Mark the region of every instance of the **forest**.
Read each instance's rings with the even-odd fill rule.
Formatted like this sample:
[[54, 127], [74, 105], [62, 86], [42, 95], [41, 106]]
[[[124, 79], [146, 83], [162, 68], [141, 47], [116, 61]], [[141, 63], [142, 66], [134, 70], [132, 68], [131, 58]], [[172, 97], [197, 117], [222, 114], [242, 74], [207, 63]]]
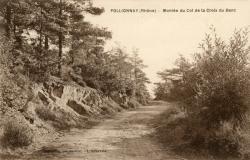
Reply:
[[[147, 104], [150, 96], [146, 86], [149, 80], [143, 70], [146, 67], [139, 55], [139, 50], [135, 48], [132, 53], [128, 53], [124, 46], [115, 46], [110, 50], [106, 51], [104, 47], [107, 40], [112, 39], [112, 32], [105, 28], [98, 27], [85, 20], [85, 15], [91, 15], [98, 16], [105, 12], [103, 8], [94, 7], [92, 1], [84, 0], [0, 0], [0, 6], [1, 28], [1, 96], [0, 100], [1, 104], [1, 130], [3, 130], [3, 136], [4, 146], [17, 147], [27, 146], [31, 144], [34, 138], [29, 136], [34, 134], [33, 130], [39, 125], [36, 124], [37, 120], [47, 126], [48, 120], [57, 129], [67, 128], [85, 123], [87, 117], [97, 114], [103, 114], [112, 112], [119, 110], [134, 107], [140, 104]], [[6, 118], [9, 122], [5, 124]], [[76, 100], [75, 96], [80, 98]], [[76, 119], [77, 116], [80, 120]]]
[[1, 15], [5, 23], [5, 38], [10, 46], [5, 48], [14, 56], [7, 57], [11, 64], [11, 72], [16, 75], [20, 74], [27, 77], [32, 81], [37, 83], [46, 81], [49, 76], [57, 76], [64, 80], [68, 80], [83, 81], [89, 86], [99, 90], [110, 96], [112, 92], [117, 92], [131, 95], [132, 93], [143, 100], [143, 96], [147, 96], [145, 85], [148, 81], [142, 70], [144, 66], [142, 60], [140, 59], [136, 50], [130, 56], [124, 51], [122, 47], [115, 47], [110, 51], [104, 52], [104, 48], [105, 40], [112, 38], [112, 33], [105, 28], [99, 28], [94, 26], [88, 22], [84, 21], [84, 14], [91, 14], [99, 16], [105, 9], [93, 7], [90, 1], [62, 1], [45, 0], [31, 1], [27, 0], [21, 1], [14, 0], [12, 1], [1, 1]]

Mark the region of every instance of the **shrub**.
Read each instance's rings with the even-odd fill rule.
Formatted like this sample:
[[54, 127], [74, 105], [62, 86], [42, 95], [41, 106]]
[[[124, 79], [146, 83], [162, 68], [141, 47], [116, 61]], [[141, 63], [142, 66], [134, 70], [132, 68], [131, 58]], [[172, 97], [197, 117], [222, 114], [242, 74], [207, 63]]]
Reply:
[[6, 146], [14, 147], [14, 148], [27, 146], [31, 144], [33, 140], [33, 138], [31, 130], [26, 125], [12, 121], [6, 123], [4, 127], [3, 138], [2, 136], [2, 141], [5, 147]]
[[53, 113], [49, 108], [45, 107], [39, 107], [35, 109], [35, 111], [40, 119], [47, 121], [52, 121], [51, 123], [53, 127], [59, 130], [68, 130], [75, 127], [79, 128], [83, 127], [85, 123], [83, 123], [87, 121], [87, 118], [83, 116], [77, 117], [74, 116], [76, 115], [73, 115], [61, 109], [56, 109]]
[[37, 107], [35, 110], [35, 111], [40, 119], [47, 121], [50, 120], [50, 121], [54, 121], [56, 120], [56, 116], [49, 108], [45, 107]]
[[140, 104], [134, 99], [130, 99], [127, 104], [129, 108], [136, 108], [140, 106]]
[[[157, 135], [159, 139], [164, 145], [171, 146], [173, 150], [177, 153], [185, 155], [189, 153], [194, 153], [198, 155], [211, 155], [220, 157], [225, 158], [229, 156], [239, 156], [240, 152], [242, 137], [238, 132], [233, 131], [233, 127], [230, 125], [224, 125], [218, 130], [208, 130], [197, 121], [197, 117], [190, 117], [188, 116], [178, 108], [171, 107], [159, 116], [155, 123], [155, 126], [157, 131]], [[158, 124], [160, 120], [160, 125]]]
[[80, 128], [84, 125], [83, 121], [87, 119], [84, 119], [84, 117], [81, 117], [77, 118], [72, 115], [69, 113], [62, 110], [58, 110], [57, 113], [57, 118], [53, 122], [52, 124], [56, 129], [61, 130], [70, 130], [70, 129], [75, 127]]
[[[177, 63], [177, 68], [166, 70], [160, 74], [166, 82], [172, 81], [166, 92], [171, 96], [182, 102], [182, 107], [185, 111], [187, 115], [185, 122], [187, 138], [192, 146], [198, 149], [203, 148], [210, 150], [213, 154], [223, 154], [238, 153], [240, 146], [238, 131], [243, 128], [244, 124], [246, 121], [246, 114], [249, 109], [250, 81], [248, 58], [249, 51], [247, 35], [247, 32], [243, 30], [236, 31], [228, 42], [221, 40], [213, 29], [212, 34], [208, 34], [200, 45], [201, 52], [195, 54], [194, 61], [190, 64], [185, 58], [181, 57]], [[222, 131], [225, 124], [229, 124], [230, 128], [226, 132]], [[165, 88], [159, 88], [160, 96], [164, 95]]]
[[[183, 127], [185, 131], [183, 136], [183, 140], [189, 143], [189, 147], [190, 147], [200, 152], [206, 152], [210, 154], [210, 155], [226, 157], [229, 156], [239, 156], [241, 147], [242, 137], [239, 132], [234, 130], [232, 124], [228, 123], [224, 123], [225, 124], [219, 127], [220, 128], [209, 129], [197, 120], [198, 117], [194, 117], [192, 118], [188, 116], [185, 119], [182, 123], [182, 127]], [[227, 124], [227, 127], [225, 127], [226, 125]], [[177, 127], [179, 126], [174, 126]]]

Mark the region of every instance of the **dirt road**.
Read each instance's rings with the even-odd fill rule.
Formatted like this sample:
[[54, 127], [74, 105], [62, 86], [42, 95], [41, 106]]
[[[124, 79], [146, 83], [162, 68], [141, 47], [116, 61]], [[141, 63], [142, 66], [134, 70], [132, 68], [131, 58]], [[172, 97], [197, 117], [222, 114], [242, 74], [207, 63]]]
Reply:
[[154, 134], [154, 130], [150, 125], [152, 119], [168, 108], [168, 104], [163, 105], [144, 106], [132, 111], [126, 111], [118, 114], [111, 119], [107, 119], [91, 129], [79, 130], [73, 130], [66, 133], [49, 145], [44, 147], [39, 151], [28, 156], [23, 157], [22, 159], [39, 160], [84, 160], [181, 160], [182, 158], [172, 155], [170, 153], [167, 149], [162, 147], [159, 143], [156, 142], [152, 136]]

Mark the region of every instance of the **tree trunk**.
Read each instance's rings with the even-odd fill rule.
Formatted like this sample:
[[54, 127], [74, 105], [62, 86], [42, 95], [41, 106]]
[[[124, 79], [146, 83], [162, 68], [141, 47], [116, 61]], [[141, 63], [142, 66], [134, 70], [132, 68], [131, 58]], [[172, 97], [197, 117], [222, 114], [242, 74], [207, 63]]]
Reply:
[[48, 50], [49, 48], [49, 40], [48, 35], [45, 35], [45, 43], [44, 41], [45, 50]]
[[43, 40], [42, 36], [43, 37], [42, 33], [43, 29], [42, 18], [42, 8], [40, 5], [40, 29], [39, 33], [40, 31], [39, 35], [40, 33], [39, 42], [39, 50], [41, 53], [42, 50], [42, 46], [43, 48], [42, 44]]
[[61, 65], [62, 55], [62, 45], [63, 47], [62, 42], [63, 42], [62, 37], [62, 33], [60, 33], [59, 36], [59, 63], [58, 68], [59, 76], [61, 76], [61, 71], [62, 65], [61, 67], [62, 63]]
[[60, 4], [58, 5], [60, 5], [59, 16], [60, 21], [59, 23], [60, 27], [60, 31], [58, 36], [59, 42], [58, 40], [59, 55], [58, 54], [59, 58], [58, 73], [59, 77], [61, 77], [61, 71], [62, 65], [61, 67], [62, 63], [61, 65], [62, 56], [62, 52], [63, 44], [62, 45], [63, 41], [62, 28], [61, 20], [62, 22], [62, 0], [60, 0]]
[[5, 26], [6, 33], [6, 35], [9, 39], [11, 35], [11, 13], [12, 15], [11, 11], [11, 7], [9, 3], [9, 1], [6, 7], [6, 13], [5, 17], [6, 21], [6, 28]]

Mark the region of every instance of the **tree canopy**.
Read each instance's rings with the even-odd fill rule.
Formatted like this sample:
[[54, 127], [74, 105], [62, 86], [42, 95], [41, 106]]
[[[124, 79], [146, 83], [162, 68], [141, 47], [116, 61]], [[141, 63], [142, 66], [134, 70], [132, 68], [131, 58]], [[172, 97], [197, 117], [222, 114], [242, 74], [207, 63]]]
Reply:
[[101, 91], [108, 96], [114, 93], [124, 94], [128, 96], [135, 97], [139, 99], [145, 99], [149, 97], [145, 84], [149, 82], [143, 70], [143, 63], [137, 53], [131, 56], [120, 47], [116, 47], [110, 51], [105, 51], [104, 46], [107, 39], [112, 39], [112, 33], [105, 28], [98, 27], [85, 20], [85, 15], [90, 14], [98, 16], [104, 12], [103, 8], [94, 7], [92, 1], [88, 0], [73, 0], [69, 1], [65, 0], [2, 0], [0, 6], [0, 15], [3, 19], [5, 31], [5, 36], [12, 45], [10, 53], [11, 65], [10, 69], [13, 74], [26, 76], [32, 81], [36, 83], [44, 82], [51, 76], [56, 76], [65, 81], [74, 81], [83, 86], [87, 86], [95, 88]]

